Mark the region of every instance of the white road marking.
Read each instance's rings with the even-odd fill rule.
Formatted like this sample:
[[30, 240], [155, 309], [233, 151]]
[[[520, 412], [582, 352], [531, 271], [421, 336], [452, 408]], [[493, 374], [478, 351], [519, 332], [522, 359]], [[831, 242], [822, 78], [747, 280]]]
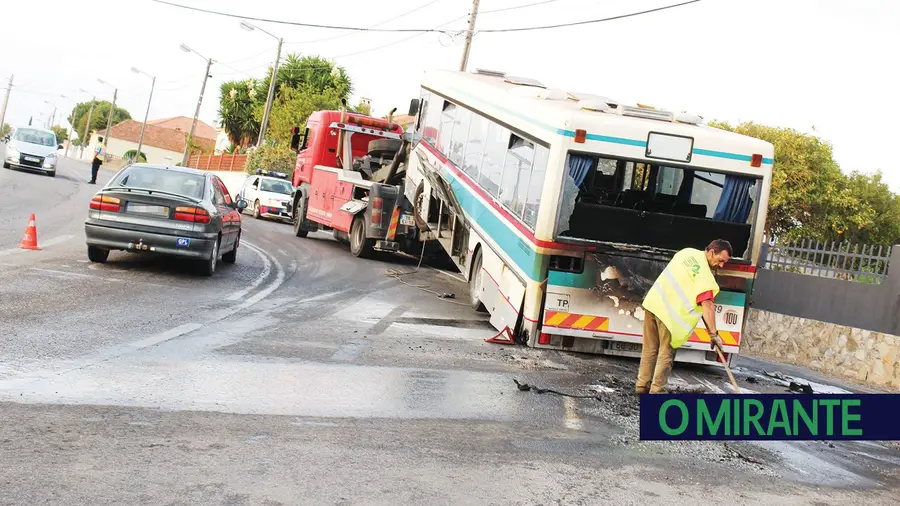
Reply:
[[245, 242], [242, 244], [249, 248], [263, 260], [264, 264], [263, 270], [253, 281], [250, 285], [245, 288], [230, 295], [226, 299], [230, 301], [238, 301], [260, 285], [269, 275], [271, 271], [271, 262], [267, 256], [259, 249]]
[[168, 330], [129, 344], [130, 347], [136, 350], [144, 349], [164, 342], [181, 336], [200, 329], [204, 325], [197, 323], [187, 323]]
[[[70, 239], [74, 238], [74, 235], [64, 235], [43, 241], [39, 240], [38, 245], [41, 249], [43, 249], [57, 245]], [[3, 250], [0, 250], [0, 256], [5, 256], [20, 253], [26, 251], [32, 251], [18, 248], [11, 248]]]

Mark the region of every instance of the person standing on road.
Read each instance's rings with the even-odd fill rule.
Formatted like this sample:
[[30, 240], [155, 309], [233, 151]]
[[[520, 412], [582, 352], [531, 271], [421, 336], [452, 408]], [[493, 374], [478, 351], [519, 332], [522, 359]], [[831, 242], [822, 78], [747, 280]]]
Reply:
[[712, 347], [721, 343], [716, 326], [714, 299], [720, 290], [712, 270], [722, 267], [732, 255], [732, 247], [727, 240], [718, 239], [711, 242], [704, 251], [688, 248], [677, 252], [650, 289], [643, 302], [645, 312], [642, 351], [636, 387], [636, 393], [665, 393], [676, 350], [687, 341], [702, 316], [709, 327]]
[[98, 140], [98, 144], [95, 150], [95, 155], [92, 161], [91, 170], [91, 179], [88, 184], [96, 184], [96, 181], [99, 169], [104, 160], [105, 156], [105, 151], [104, 142], [102, 136]]

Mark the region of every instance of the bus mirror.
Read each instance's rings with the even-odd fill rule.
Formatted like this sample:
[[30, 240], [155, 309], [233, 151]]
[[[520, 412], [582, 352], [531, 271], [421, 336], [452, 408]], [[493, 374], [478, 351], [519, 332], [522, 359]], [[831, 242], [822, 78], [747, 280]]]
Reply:
[[418, 114], [419, 110], [419, 99], [412, 99], [410, 103], [409, 108], [408, 114], [411, 116], [414, 116]]

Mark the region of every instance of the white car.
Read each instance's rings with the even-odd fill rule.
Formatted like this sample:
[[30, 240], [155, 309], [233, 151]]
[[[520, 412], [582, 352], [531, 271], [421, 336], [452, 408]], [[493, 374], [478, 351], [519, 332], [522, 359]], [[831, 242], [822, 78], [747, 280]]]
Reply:
[[52, 177], [56, 175], [57, 158], [57, 150], [62, 148], [57, 141], [54, 131], [33, 127], [22, 127], [15, 130], [12, 134], [6, 146], [3, 158], [3, 168], [15, 167], [32, 170], [41, 171]]
[[290, 182], [279, 178], [262, 175], [253, 175], [247, 178], [238, 195], [238, 199], [245, 199], [248, 203], [247, 209], [251, 211], [255, 218], [269, 217], [284, 220], [292, 220], [287, 208], [292, 195], [293, 187]]

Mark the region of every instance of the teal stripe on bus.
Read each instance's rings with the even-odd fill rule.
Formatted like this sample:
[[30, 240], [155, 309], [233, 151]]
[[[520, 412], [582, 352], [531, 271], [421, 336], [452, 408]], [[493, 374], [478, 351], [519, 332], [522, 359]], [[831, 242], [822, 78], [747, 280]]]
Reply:
[[[575, 131], [571, 130], [553, 127], [518, 112], [510, 110], [495, 104], [490, 104], [494, 107], [510, 115], [523, 120], [545, 130], [564, 136], [574, 138]], [[589, 140], [638, 147], [646, 147], [647, 143], [646, 140], [633, 139], [587, 133], [586, 138]], [[750, 162], [752, 156], [742, 154], [696, 148], [691, 153], [700, 155], [728, 159]], [[476, 102], [484, 102], [453, 88], [452, 89], [456, 94], [465, 98], [469, 103]], [[763, 157], [762, 163], [770, 165], [774, 164], [774, 159]]]
[[523, 275], [534, 281], [543, 281], [541, 265], [543, 255], [538, 253], [524, 240], [517, 235], [510, 226], [498, 216], [464, 182], [445, 166], [441, 163], [441, 170], [449, 178], [451, 187], [457, 200], [467, 214], [481, 231], [483, 235], [490, 237], [516, 265]]
[[746, 295], [743, 293], [724, 291], [720, 291], [715, 298], [715, 303], [725, 305], [729, 305], [743, 307], [745, 304]]

